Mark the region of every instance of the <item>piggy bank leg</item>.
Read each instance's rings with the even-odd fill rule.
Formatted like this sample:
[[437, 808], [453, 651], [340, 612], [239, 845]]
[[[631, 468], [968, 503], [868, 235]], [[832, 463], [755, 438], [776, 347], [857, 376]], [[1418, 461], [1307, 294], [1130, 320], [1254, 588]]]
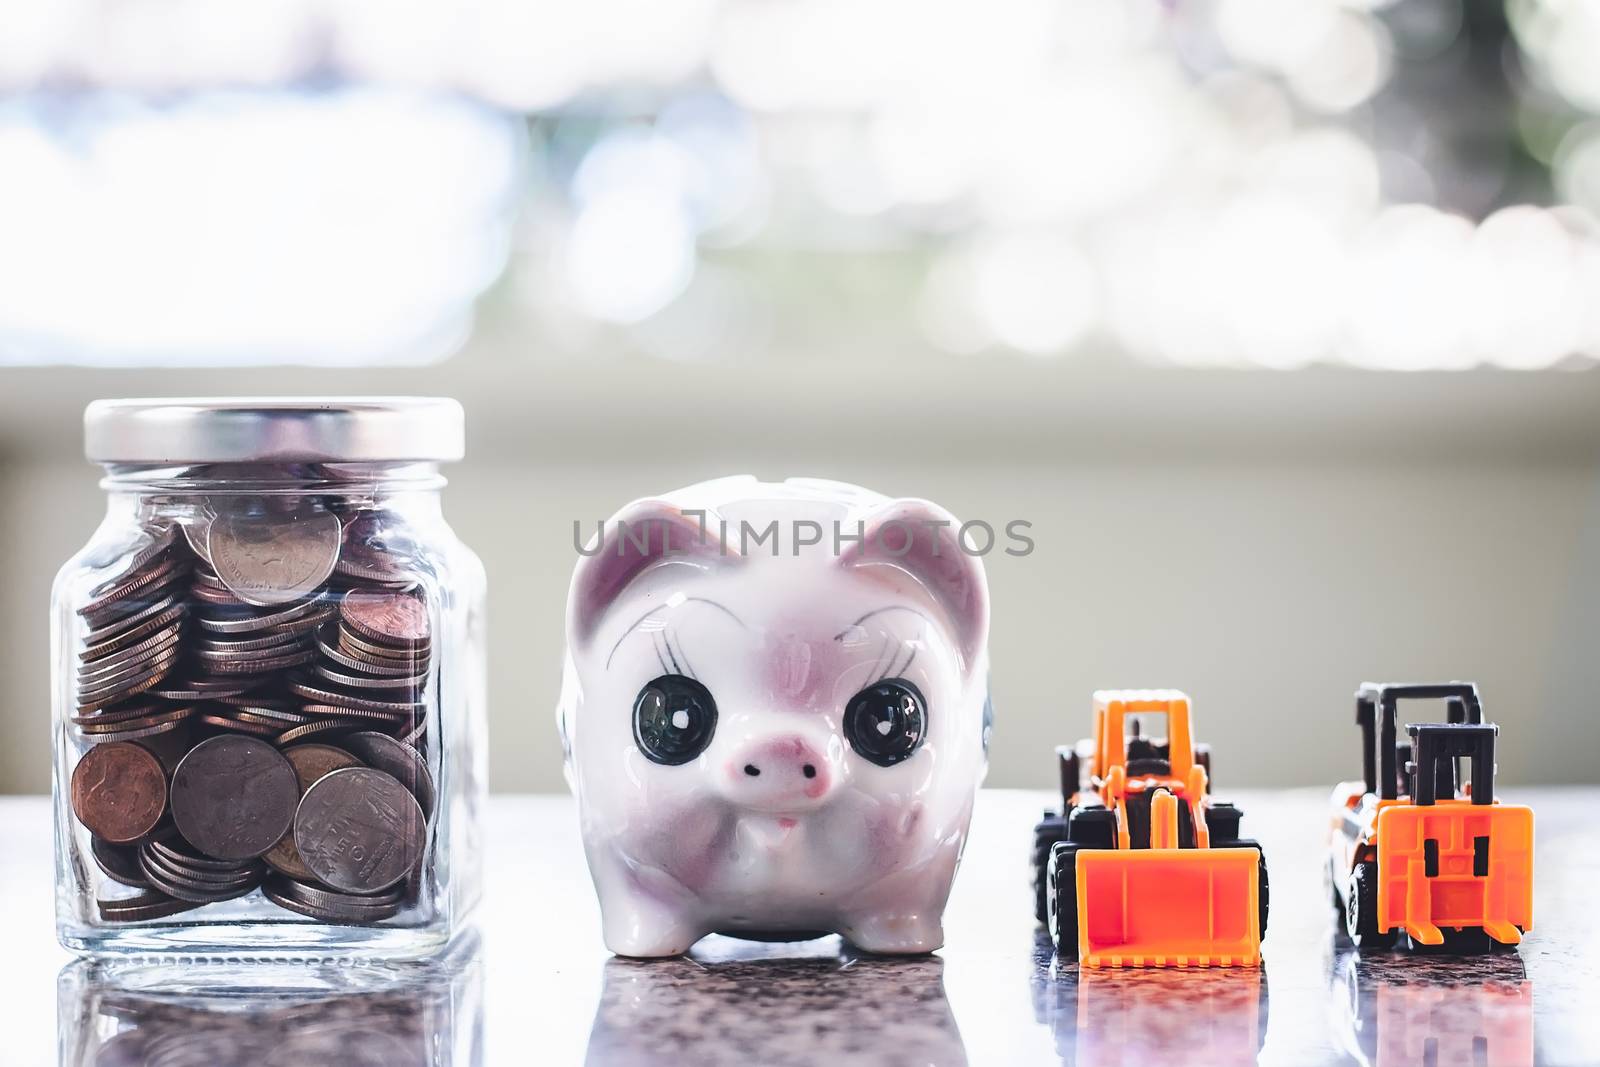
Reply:
[[925, 954], [939, 949], [945, 941], [939, 911], [936, 904], [927, 910], [901, 909], [846, 916], [839, 929], [839, 933], [857, 948], [868, 953], [892, 955]]
[[643, 879], [636, 870], [601, 894], [603, 936], [607, 949], [620, 956], [643, 958], [669, 957], [685, 954], [696, 941], [709, 932], [697, 915], [693, 914], [688, 901], [681, 900], [676, 886], [652, 885], [647, 874]]
[[920, 954], [934, 951], [943, 945], [942, 913], [949, 893], [949, 881], [937, 872], [921, 869], [898, 874], [880, 883], [862, 899], [860, 906], [843, 913], [837, 931], [860, 950], [878, 954]]

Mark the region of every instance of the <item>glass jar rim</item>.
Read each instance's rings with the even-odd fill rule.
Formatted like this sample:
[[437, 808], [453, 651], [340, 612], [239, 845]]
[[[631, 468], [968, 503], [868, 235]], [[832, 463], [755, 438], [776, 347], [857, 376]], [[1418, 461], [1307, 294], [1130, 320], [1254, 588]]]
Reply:
[[85, 410], [85, 455], [93, 462], [112, 464], [254, 463], [263, 462], [449, 462], [464, 456], [464, 412], [457, 400], [433, 397], [220, 397], [216, 398], [148, 398], [93, 401]]

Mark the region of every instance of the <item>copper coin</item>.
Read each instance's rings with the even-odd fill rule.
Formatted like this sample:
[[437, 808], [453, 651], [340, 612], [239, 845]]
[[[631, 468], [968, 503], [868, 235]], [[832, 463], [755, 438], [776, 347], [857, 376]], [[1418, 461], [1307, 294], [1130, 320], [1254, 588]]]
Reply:
[[137, 705], [145, 713], [135, 718], [125, 718], [118, 712], [103, 712], [98, 715], [89, 717], [80, 724], [80, 732], [87, 736], [145, 728], [183, 720], [197, 710], [192, 706], [183, 706], [169, 709], [163, 705]]
[[[301, 794], [319, 779], [335, 770], [363, 765], [360, 759], [342, 749], [320, 744], [300, 744], [283, 749], [283, 755], [295, 769]], [[292, 829], [261, 858], [280, 873], [304, 881], [316, 878], [301, 859], [295, 846]]]
[[340, 602], [341, 621], [362, 638], [392, 647], [409, 647], [428, 641], [430, 634], [430, 623], [426, 606], [418, 598], [404, 594], [378, 594], [351, 590]]
[[119, 620], [107, 626], [91, 630], [84, 635], [85, 653], [92, 658], [131, 640], [136, 640], [187, 614], [187, 608], [178, 595], [172, 595], [150, 604], [134, 615]]
[[142, 563], [129, 569], [117, 577], [102, 583], [90, 591], [90, 602], [78, 610], [80, 615], [88, 615], [155, 583], [171, 577], [177, 572], [187, 568], [186, 561], [176, 556], [167, 556], [160, 559], [152, 567]]
[[352, 893], [376, 893], [401, 881], [421, 859], [425, 838], [425, 819], [417, 801], [401, 782], [386, 773], [363, 767], [334, 771], [313, 784], [301, 801], [294, 820], [295, 843], [305, 864], [324, 884]]
[[165, 740], [166, 736], [185, 729], [187, 722], [182, 719], [174, 719], [146, 726], [137, 721], [118, 727], [112, 731], [85, 736], [85, 740], [91, 744], [106, 744], [133, 741], [148, 741], [155, 745], [154, 739], [159, 738]]
[[338, 557], [342, 531], [340, 519], [328, 510], [309, 510], [286, 521], [276, 517], [261, 518], [239, 515], [220, 515], [210, 526], [207, 539], [208, 554], [220, 579], [240, 599], [263, 607], [300, 601], [321, 586], [332, 572]]
[[74, 713], [73, 722], [78, 725], [111, 723], [138, 718], [148, 715], [155, 715], [170, 710], [160, 703], [148, 702], [123, 706], [118, 708], [86, 713]]
[[94, 665], [92, 670], [87, 666], [80, 668], [77, 679], [80, 693], [107, 688], [114, 683], [176, 660], [182, 650], [177, 645], [177, 636], [175, 632], [167, 642], [137, 655], [118, 656]]
[[181, 630], [175, 625], [166, 625], [165, 629], [157, 627], [147, 635], [140, 635], [131, 641], [116, 638], [98, 646], [91, 646], [78, 653], [78, 662], [86, 667], [126, 656], [137, 656], [159, 646], [177, 640]]
[[299, 796], [294, 769], [273, 746], [255, 737], [229, 733], [202, 741], [185, 756], [172, 777], [172, 815], [178, 830], [188, 842], [205, 855], [221, 860], [255, 858], [270, 849], [292, 825]]
[[79, 761], [72, 774], [70, 791], [72, 808], [79, 821], [96, 836], [114, 844], [123, 844], [137, 840], [155, 828], [166, 808], [168, 791], [166, 775], [154, 754], [136, 744], [120, 742], [92, 747]]

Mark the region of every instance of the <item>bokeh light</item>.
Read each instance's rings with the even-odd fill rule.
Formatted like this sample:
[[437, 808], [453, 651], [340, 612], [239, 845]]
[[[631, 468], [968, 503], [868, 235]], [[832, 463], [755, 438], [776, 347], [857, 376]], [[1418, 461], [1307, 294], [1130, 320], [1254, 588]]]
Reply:
[[[0, 7], [0, 84], [19, 90], [0, 118], [0, 164], [10, 179], [0, 271], [17, 295], [0, 304], [0, 348], [10, 360], [402, 360], [447, 349], [481, 298], [530, 321], [556, 353], [620, 347], [671, 360], [756, 358], [778, 338], [811, 352], [973, 354], [992, 359], [1080, 354], [1161, 364], [1291, 369], [1323, 362], [1389, 370], [1543, 369], [1595, 357], [1600, 154], [1600, 8], [1580, 0], [1512, 0], [1502, 7], [1451, 0], [1116, 0], [959, 2], [955, 0], [697, 0], [668, 7], [627, 0], [578, 5], [351, 0], [236, 4], [64, 2]], [[141, 249], [86, 263], [84, 248]], [[231, 134], [206, 115], [246, 115]], [[85, 321], [84, 292], [105, 312]], [[331, 235], [312, 255], [313, 227]]]

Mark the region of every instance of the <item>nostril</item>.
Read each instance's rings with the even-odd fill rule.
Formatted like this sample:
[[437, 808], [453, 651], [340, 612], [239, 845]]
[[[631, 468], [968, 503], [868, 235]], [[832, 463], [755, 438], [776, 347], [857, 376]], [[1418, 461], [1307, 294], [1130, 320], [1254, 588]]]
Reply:
[[760, 769], [753, 764], [746, 764], [743, 769], [745, 774], [748, 776], [755, 777], [760, 775]]
[[815, 778], [817, 774], [817, 768], [812, 764], [808, 763], [803, 766], [803, 773], [805, 778], [810, 779]]

